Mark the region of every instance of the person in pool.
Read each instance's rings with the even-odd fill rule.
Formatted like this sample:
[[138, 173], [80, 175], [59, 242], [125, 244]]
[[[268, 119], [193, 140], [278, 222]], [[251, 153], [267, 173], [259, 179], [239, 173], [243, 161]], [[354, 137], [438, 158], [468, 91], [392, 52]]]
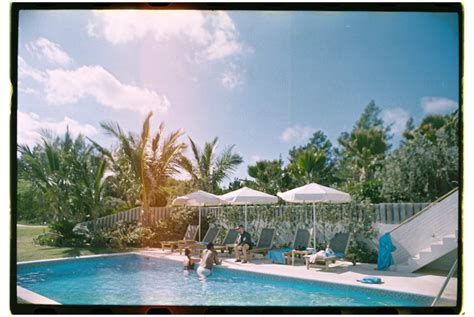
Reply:
[[214, 263], [215, 265], [219, 265], [223, 262], [219, 258], [212, 242], [211, 242], [207, 244], [206, 249], [202, 253], [200, 265], [197, 270], [197, 273], [202, 276], [208, 276], [212, 274], [212, 270]]
[[[236, 244], [234, 248], [236, 258], [235, 262], [239, 262], [246, 263], [248, 262], [248, 250], [250, 250], [251, 249], [253, 245], [251, 239], [251, 235], [247, 232], [244, 229], [244, 225], [240, 225], [235, 229], [239, 232], [239, 236]], [[243, 261], [241, 258], [241, 254], [240, 256], [241, 251], [243, 255]]]
[[195, 264], [191, 256], [191, 252], [190, 249], [185, 249], [185, 257], [183, 265], [184, 265], [184, 270], [193, 270], [195, 265]]

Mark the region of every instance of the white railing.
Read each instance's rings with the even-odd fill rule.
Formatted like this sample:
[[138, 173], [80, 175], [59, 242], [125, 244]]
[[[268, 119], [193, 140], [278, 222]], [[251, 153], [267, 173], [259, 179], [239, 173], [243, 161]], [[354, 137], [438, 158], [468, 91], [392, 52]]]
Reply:
[[409, 258], [414, 256], [424, 249], [441, 240], [444, 236], [448, 235], [455, 234], [458, 227], [458, 204], [459, 194], [457, 189], [447, 194], [412, 217], [407, 219], [390, 231], [392, 241], [397, 248], [393, 254], [394, 260], [396, 264], [404, 264]]

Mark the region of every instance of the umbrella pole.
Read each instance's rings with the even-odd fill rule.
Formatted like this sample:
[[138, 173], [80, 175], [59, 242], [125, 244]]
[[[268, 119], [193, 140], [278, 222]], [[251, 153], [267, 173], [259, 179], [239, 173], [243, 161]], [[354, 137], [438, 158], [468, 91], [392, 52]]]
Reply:
[[245, 227], [246, 231], [248, 229], [247, 226], [247, 204], [245, 204], [244, 209], [244, 216], [245, 220], [244, 218]]
[[200, 205], [198, 210], [199, 214], [199, 227], [198, 229], [199, 241], [201, 241], [201, 207]]
[[315, 208], [315, 204], [313, 201], [313, 246], [316, 251], [316, 217]]

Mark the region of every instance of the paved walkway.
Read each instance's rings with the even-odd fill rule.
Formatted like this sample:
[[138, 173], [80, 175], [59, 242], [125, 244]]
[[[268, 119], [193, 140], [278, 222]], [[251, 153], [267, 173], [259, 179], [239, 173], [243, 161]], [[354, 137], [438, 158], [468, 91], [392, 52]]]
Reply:
[[[223, 266], [244, 271], [256, 272], [264, 274], [269, 274], [320, 281], [379, 289], [430, 296], [435, 297], [444, 281], [445, 277], [437, 275], [420, 274], [412, 273], [387, 272], [375, 271], [376, 265], [370, 264], [358, 264], [354, 266], [349, 262], [338, 261], [334, 264], [330, 265], [330, 269], [326, 271], [322, 269], [314, 268], [307, 270], [305, 265], [301, 262], [294, 266], [278, 264], [273, 264], [269, 259], [263, 258], [253, 260], [249, 263], [244, 264], [234, 262], [234, 258], [227, 256], [223, 256]], [[457, 290], [457, 278], [452, 278], [443, 295], [443, 299], [439, 304], [455, 305]], [[183, 261], [184, 257], [178, 253], [172, 253], [168, 251], [163, 252], [157, 249], [153, 249], [139, 252], [146, 255], [166, 258], [179, 261]], [[384, 282], [383, 284], [363, 284], [356, 281], [367, 275], [373, 275], [381, 277]]]
[[17, 227], [35, 228], [45, 228], [48, 226], [44, 225], [31, 225], [21, 224], [17, 224]]

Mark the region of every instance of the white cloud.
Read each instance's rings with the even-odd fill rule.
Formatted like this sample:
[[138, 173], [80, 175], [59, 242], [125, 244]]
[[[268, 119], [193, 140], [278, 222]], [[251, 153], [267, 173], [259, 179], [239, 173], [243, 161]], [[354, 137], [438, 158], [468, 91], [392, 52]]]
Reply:
[[65, 66], [69, 65], [72, 61], [72, 59], [62, 48], [59, 44], [52, 42], [46, 38], [40, 37], [35, 41], [31, 42], [26, 45], [27, 50], [32, 54], [38, 55], [38, 52], [41, 57], [45, 57], [49, 62], [56, 65]]
[[261, 160], [261, 157], [258, 155], [252, 155], [251, 158], [251, 162], [254, 163], [255, 163]]
[[[115, 77], [101, 66], [85, 66], [72, 70], [67, 70], [60, 68], [43, 72], [36, 69], [30, 66], [19, 56], [19, 78], [30, 78], [42, 84], [46, 101], [52, 105], [57, 105], [72, 104], [78, 102], [80, 98], [93, 97], [100, 104], [107, 107], [119, 110], [127, 110], [145, 114], [150, 111], [154, 111], [160, 113], [166, 112], [170, 105], [170, 103], [166, 96], [159, 94], [155, 91], [135, 86], [122, 83]], [[21, 86], [24, 90], [29, 88]]]
[[280, 136], [280, 140], [286, 143], [292, 142], [296, 142], [305, 141], [309, 139], [316, 130], [314, 128], [306, 126], [305, 127], [298, 125], [294, 125], [296, 126], [286, 128], [281, 134]]
[[220, 80], [221, 84], [226, 88], [229, 89], [233, 89], [238, 86], [242, 84], [242, 76], [238, 71], [236, 67], [232, 64], [229, 69], [225, 70], [222, 74]]
[[72, 135], [77, 136], [78, 134], [82, 134], [86, 136], [92, 136], [98, 133], [96, 128], [89, 124], [82, 124], [77, 121], [66, 116], [60, 121], [49, 120], [40, 118], [38, 114], [31, 112], [26, 112], [18, 111], [17, 115], [18, 125], [17, 134], [18, 144], [25, 144], [32, 146], [41, 140], [40, 131], [43, 130], [49, 130], [58, 135], [64, 134], [68, 128]]
[[19, 80], [18, 83], [17, 88], [18, 86], [18, 91], [22, 92], [26, 94], [38, 94], [38, 91], [30, 87], [25, 87], [23, 83]]
[[170, 104], [166, 96], [160, 95], [154, 91], [147, 89], [122, 83], [106, 70], [100, 66], [83, 66], [74, 70], [67, 70], [59, 69], [47, 71], [47, 80], [45, 86], [46, 99], [48, 103], [55, 105], [59, 105], [77, 102], [79, 99], [90, 96], [95, 98], [98, 103], [111, 108], [119, 110], [128, 110], [143, 113], [154, 111], [161, 113], [166, 112]]
[[32, 67], [28, 64], [26, 62], [20, 55], [18, 58], [18, 77], [21, 78], [30, 78], [36, 81], [40, 82], [44, 82], [46, 79], [46, 75], [42, 72]]
[[238, 54], [252, 51], [252, 49], [246, 46], [240, 39], [236, 28], [231, 18], [224, 12], [212, 12], [171, 10], [161, 11], [135, 10], [116, 10], [112, 11], [94, 11], [93, 17], [89, 22], [87, 29], [89, 36], [98, 37], [103, 37], [114, 45], [123, 44], [150, 35], [158, 42], [169, 41], [172, 37], [183, 38], [200, 47], [199, 54], [208, 60], [215, 60]]
[[400, 134], [404, 131], [406, 123], [409, 120], [410, 116], [408, 112], [403, 109], [398, 107], [399, 108], [387, 109], [382, 112], [382, 117], [386, 124], [390, 124], [392, 125], [391, 130], [394, 134]]
[[421, 98], [421, 105], [425, 113], [429, 114], [444, 113], [454, 110], [458, 108], [458, 103], [455, 101], [447, 98], [441, 97], [428, 97], [426, 96]]

